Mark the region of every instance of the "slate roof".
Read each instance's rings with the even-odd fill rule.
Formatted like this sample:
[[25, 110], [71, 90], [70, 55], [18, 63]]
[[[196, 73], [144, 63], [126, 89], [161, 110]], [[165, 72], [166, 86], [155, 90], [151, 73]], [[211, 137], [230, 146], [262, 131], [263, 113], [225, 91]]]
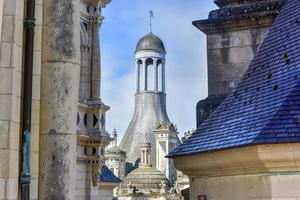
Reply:
[[151, 33], [149, 33], [141, 38], [138, 42], [136, 48], [135, 52], [146, 50], [150, 50], [157, 51], [162, 53], [166, 53], [165, 47], [163, 42], [162, 41], [159, 37], [155, 35], [150, 32]]
[[246, 72], [237, 86], [227, 97], [215, 111], [192, 135], [187, 141], [172, 151], [168, 156], [169, 158], [205, 152], [258, 144], [285, 143], [300, 142], [300, 0], [288, 0], [284, 6]]
[[107, 166], [104, 165], [101, 169], [100, 180], [102, 182], [122, 182], [122, 180], [113, 174], [114, 173], [110, 171], [107, 167]]

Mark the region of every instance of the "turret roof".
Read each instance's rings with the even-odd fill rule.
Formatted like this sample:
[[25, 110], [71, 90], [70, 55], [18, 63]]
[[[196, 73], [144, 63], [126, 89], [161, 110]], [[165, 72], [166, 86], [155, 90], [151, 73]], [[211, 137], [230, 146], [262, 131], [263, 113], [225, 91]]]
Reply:
[[148, 50], [157, 51], [162, 53], [166, 53], [164, 44], [161, 39], [157, 36], [153, 34], [151, 32], [141, 38], [138, 42], [136, 48], [135, 52], [146, 50]]

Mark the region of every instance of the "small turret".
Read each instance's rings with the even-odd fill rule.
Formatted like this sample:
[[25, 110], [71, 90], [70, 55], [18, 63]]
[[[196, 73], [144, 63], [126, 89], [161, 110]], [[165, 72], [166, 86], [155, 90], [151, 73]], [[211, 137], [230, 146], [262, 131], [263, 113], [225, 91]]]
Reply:
[[[141, 38], [136, 45], [135, 56], [136, 85], [135, 102], [135, 110], [132, 119], [120, 144], [120, 148], [128, 154], [127, 162], [132, 163], [135, 167], [140, 159], [140, 153], [141, 145], [144, 143], [150, 142], [152, 147], [152, 166], [156, 165], [155, 160], [156, 150], [155, 135], [153, 131], [158, 123], [162, 121], [168, 123], [170, 122], [167, 114], [166, 105], [166, 98], [165, 67], [166, 59], [165, 61], [166, 50], [162, 40], [152, 32], [150, 27], [150, 32]], [[144, 136], [149, 132], [149, 137]], [[152, 11], [149, 18], [153, 15]]]
[[146, 144], [142, 144], [141, 149], [141, 159], [140, 166], [144, 166], [149, 167], [153, 166], [151, 164], [151, 143], [144, 143]]
[[165, 157], [167, 155], [168, 155], [171, 150], [178, 146], [180, 142], [179, 142], [177, 129], [175, 125], [172, 123], [170, 123], [160, 122], [154, 131], [154, 133], [156, 136], [156, 169], [160, 170], [163, 174], [164, 173], [172, 185], [174, 183], [177, 177], [176, 168], [175, 170], [174, 164], [172, 160]]

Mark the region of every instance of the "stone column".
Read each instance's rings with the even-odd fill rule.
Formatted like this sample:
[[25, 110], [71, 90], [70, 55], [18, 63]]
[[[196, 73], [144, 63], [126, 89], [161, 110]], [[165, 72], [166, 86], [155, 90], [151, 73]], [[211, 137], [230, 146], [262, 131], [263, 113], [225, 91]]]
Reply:
[[154, 86], [154, 91], [158, 91], [158, 65], [157, 63], [158, 59], [154, 58], [153, 61], [153, 72]]
[[140, 65], [139, 60], [136, 60], [136, 93], [139, 93], [140, 91]]
[[144, 76], [144, 91], [147, 91], [148, 89], [148, 71], [146, 61], [146, 59], [144, 59], [143, 62]]
[[80, 64], [80, 29], [79, 0], [46, 0], [43, 5], [43, 22], [42, 61], [41, 84], [41, 111], [40, 142], [39, 169], [39, 195], [38, 199], [43, 200], [61, 199], [62, 200], [73, 200], [75, 185], [76, 147], [76, 122], [79, 86]]
[[100, 89], [101, 81], [101, 72], [100, 53], [100, 42], [99, 31], [103, 16], [96, 22], [92, 22], [92, 45], [91, 43], [92, 47], [92, 75], [91, 73], [92, 78], [91, 89], [91, 97], [94, 99], [99, 99], [100, 97], [100, 93], [101, 87]]
[[2, 25], [3, 10], [3, 0], [0, 0], [0, 39], [1, 39]]
[[162, 92], [165, 93], [165, 61], [162, 62], [162, 68], [161, 66], [162, 74], [161, 72], [162, 76]]

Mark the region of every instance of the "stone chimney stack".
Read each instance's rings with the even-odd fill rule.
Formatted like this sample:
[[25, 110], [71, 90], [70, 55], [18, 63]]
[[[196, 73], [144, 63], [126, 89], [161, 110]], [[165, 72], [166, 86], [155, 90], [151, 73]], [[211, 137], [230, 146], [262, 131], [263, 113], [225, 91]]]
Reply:
[[286, 0], [215, 0], [214, 2], [219, 8], [210, 12], [207, 19], [194, 21], [192, 24], [207, 36], [207, 49], [208, 71], [208, 97], [198, 102], [197, 109], [197, 128], [223, 100], [227, 95], [236, 85], [248, 67], [256, 52], [283, 5]]

